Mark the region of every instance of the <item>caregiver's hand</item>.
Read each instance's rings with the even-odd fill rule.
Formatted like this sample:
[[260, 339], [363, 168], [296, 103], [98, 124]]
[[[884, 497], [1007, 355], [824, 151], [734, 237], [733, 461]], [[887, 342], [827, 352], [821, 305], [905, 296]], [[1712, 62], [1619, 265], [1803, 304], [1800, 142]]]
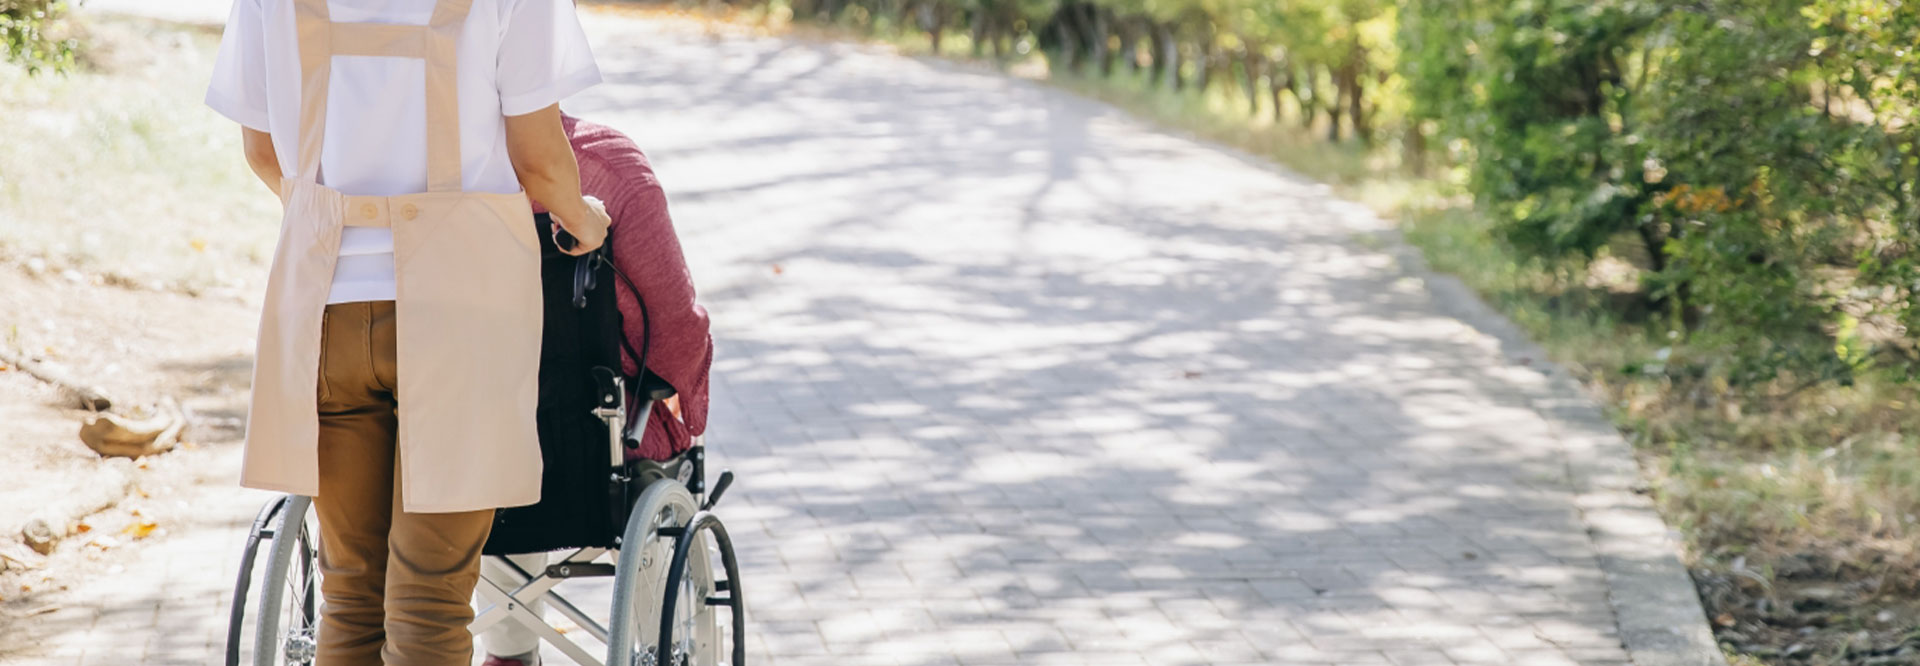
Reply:
[[580, 205], [573, 210], [565, 213], [550, 211], [551, 217], [555, 220], [552, 231], [556, 236], [563, 229], [576, 240], [572, 247], [561, 246], [561, 252], [577, 256], [592, 252], [604, 243], [611, 220], [602, 202], [594, 196], [581, 197]]

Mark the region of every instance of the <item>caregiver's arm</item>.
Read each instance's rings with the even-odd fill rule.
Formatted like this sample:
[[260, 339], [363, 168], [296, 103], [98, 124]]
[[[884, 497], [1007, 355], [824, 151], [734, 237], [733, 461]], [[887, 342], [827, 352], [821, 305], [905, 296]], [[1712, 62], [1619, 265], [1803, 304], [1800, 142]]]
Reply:
[[570, 254], [584, 254], [600, 246], [604, 241], [610, 220], [603, 207], [588, 203], [582, 196], [577, 162], [562, 123], [558, 105], [554, 104], [528, 114], [506, 117], [505, 125], [509, 158], [521, 184], [531, 198], [546, 208], [555, 220], [580, 242]]
[[278, 197], [283, 176], [270, 134], [243, 126], [243, 144], [247, 162], [257, 177]]

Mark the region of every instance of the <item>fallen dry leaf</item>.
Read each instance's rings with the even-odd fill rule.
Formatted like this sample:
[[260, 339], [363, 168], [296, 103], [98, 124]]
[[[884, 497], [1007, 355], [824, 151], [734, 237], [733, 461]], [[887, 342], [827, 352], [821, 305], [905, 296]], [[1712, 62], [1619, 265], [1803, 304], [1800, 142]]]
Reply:
[[189, 241], [189, 243], [193, 250], [197, 252], [204, 252], [206, 248], [207, 244], [205, 240], [196, 238]]
[[129, 535], [135, 539], [140, 539], [145, 538], [152, 534], [158, 526], [156, 522], [148, 520], [142, 520], [129, 525], [121, 531], [122, 534]]
[[74, 527], [74, 533], [85, 533], [90, 531], [94, 528], [89, 522], [79, 522]]
[[1733, 627], [1736, 623], [1736, 619], [1729, 613], [1722, 613], [1714, 618], [1714, 622], [1720, 626], [1725, 627]]

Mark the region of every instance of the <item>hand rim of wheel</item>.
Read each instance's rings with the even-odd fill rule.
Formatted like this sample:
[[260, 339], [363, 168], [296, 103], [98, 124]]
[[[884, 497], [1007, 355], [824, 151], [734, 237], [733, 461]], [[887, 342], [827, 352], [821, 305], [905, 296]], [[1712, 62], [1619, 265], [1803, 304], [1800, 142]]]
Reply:
[[[704, 532], [711, 532], [728, 576], [730, 617], [732, 633], [732, 666], [744, 666], [744, 605], [738, 583], [739, 573], [730, 538], [722, 522], [710, 512], [702, 510], [692, 516], [676, 540], [674, 556], [666, 580], [666, 586], [678, 588], [681, 581], [699, 588], [696, 578], [704, 576], [707, 590], [695, 595], [700, 606], [689, 609], [689, 618], [696, 612], [706, 620], [701, 628], [707, 642], [715, 642], [716, 629], [713, 625], [713, 605], [707, 603], [707, 595], [713, 592], [711, 556], [700, 536]], [[671, 627], [669, 615], [680, 600], [674, 595], [662, 597], [667, 606], [661, 613], [659, 621], [660, 633], [670, 634]], [[655, 661], [666, 661], [671, 655], [663, 644]], [[704, 659], [698, 666], [711, 666], [716, 660]], [[713, 657], [718, 655], [708, 653], [700, 657]], [[694, 644], [700, 642], [696, 634]]]

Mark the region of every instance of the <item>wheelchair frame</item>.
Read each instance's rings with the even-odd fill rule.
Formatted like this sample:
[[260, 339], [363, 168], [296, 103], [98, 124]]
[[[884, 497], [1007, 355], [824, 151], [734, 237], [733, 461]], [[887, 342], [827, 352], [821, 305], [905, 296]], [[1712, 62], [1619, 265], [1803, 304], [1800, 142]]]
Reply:
[[[703, 437], [671, 461], [627, 463], [624, 456], [630, 440], [642, 435], [655, 404], [673, 395], [673, 389], [643, 370], [639, 387], [639, 418], [629, 421], [625, 378], [605, 367], [594, 367], [598, 403], [592, 410], [608, 431], [610, 495], [614, 516], [627, 515], [614, 547], [582, 547], [552, 551], [568, 553], [538, 572], [526, 571], [502, 555], [484, 555], [476, 595], [490, 601], [468, 626], [475, 637], [504, 621], [524, 626], [582, 666], [742, 666], [745, 662], [745, 608], [737, 560], [725, 527], [711, 511], [735, 478], [724, 470], [707, 493]], [[316, 658], [319, 611], [317, 551], [306, 520], [311, 497], [281, 494], [263, 505], [248, 534], [230, 610], [225, 659], [227, 666], [309, 665]], [[604, 626], [553, 589], [566, 579], [596, 576], [614, 576], [613, 607]], [[605, 662], [534, 614], [528, 603], [544, 601], [606, 647]], [[577, 258], [573, 272], [573, 306], [586, 307], [586, 292], [596, 288], [595, 270], [612, 267], [604, 250]], [[720, 661], [716, 611], [723, 606], [729, 610], [730, 662]], [[266, 566], [257, 595], [251, 594], [261, 544], [268, 544]], [[629, 497], [637, 468], [643, 478], [658, 475], [635, 497]], [[249, 600], [255, 600], [251, 641], [246, 635]], [[717, 553], [725, 579], [715, 579], [711, 558]], [[641, 433], [628, 433], [627, 423], [638, 423]], [[599, 561], [609, 554], [616, 555], [612, 563]]]

